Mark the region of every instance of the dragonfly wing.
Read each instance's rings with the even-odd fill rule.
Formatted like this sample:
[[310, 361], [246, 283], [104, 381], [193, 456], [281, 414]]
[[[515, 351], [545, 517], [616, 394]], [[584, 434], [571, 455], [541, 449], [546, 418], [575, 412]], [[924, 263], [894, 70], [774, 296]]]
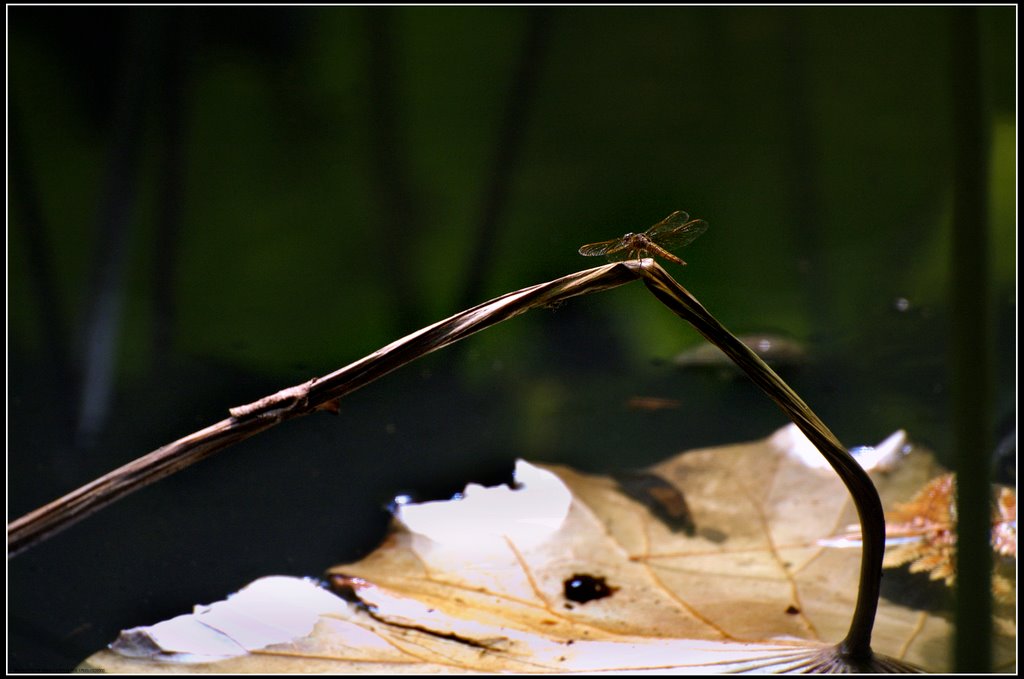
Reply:
[[653, 235], [647, 234], [656, 244], [667, 250], [674, 250], [688, 245], [706, 231], [708, 227], [707, 222], [696, 218], [677, 225], [672, 229], [667, 229]]
[[633, 246], [625, 246], [612, 250], [606, 253], [608, 260], [613, 262], [637, 259], [645, 257], [649, 255], [646, 249]]
[[623, 251], [627, 248], [623, 243], [621, 238], [608, 240], [584, 245], [579, 248], [579, 254], [585, 256], [604, 256], [602, 255], [612, 256], [619, 251]]
[[665, 233], [671, 233], [691, 221], [688, 213], [683, 211], [675, 211], [659, 222], [648, 229], [644, 234], [645, 235], [652, 238]]

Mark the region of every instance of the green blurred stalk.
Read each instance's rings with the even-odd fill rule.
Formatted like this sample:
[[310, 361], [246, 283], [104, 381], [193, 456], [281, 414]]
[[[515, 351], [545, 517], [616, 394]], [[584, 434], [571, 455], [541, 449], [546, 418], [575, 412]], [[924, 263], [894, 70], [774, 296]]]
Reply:
[[992, 644], [990, 465], [991, 436], [989, 418], [992, 382], [991, 330], [988, 259], [988, 149], [980, 56], [979, 9], [963, 6], [951, 11], [954, 157], [951, 280], [951, 396], [955, 467], [957, 474], [957, 579], [955, 603], [956, 636], [954, 650], [955, 672], [991, 672]]

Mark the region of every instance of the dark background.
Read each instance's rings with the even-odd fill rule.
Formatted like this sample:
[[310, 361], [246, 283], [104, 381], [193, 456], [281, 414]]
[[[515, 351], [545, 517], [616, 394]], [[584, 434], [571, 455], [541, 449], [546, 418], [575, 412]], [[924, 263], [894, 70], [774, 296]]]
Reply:
[[[1015, 7], [977, 9], [979, 111], [987, 150], [985, 213], [974, 223], [953, 223], [955, 63], [962, 10], [942, 7], [740, 8], [136, 8], [8, 7], [8, 521], [163, 444], [226, 417], [228, 408], [336, 369], [411, 331], [491, 297], [601, 263], [575, 254], [580, 244], [641, 230], [678, 208], [709, 221], [710, 229], [669, 270], [736, 334], [772, 334], [802, 345], [807, 359], [777, 369], [849, 446], [874, 444], [899, 427], [949, 461], [949, 306], [954, 228], [986, 234], [991, 246], [989, 287], [976, 302], [991, 311], [995, 384], [990, 415], [999, 478], [1015, 482]], [[604, 471], [647, 465], [685, 449], [764, 437], [786, 420], [750, 383], [724, 367], [678, 367], [670, 359], [702, 341], [636, 284], [521, 317], [413, 364], [344, 399], [338, 417], [319, 414], [284, 424], [124, 500], [8, 562], [8, 670], [67, 671], [125, 629], [185, 613], [267, 574], [313, 575], [373, 550], [387, 526], [386, 503], [398, 492], [445, 498], [469, 481], [498, 483], [518, 457]], [[679, 406], [655, 411], [627, 407], [632, 396], [672, 398]], [[978, 473], [985, 473], [994, 450], [977, 450]]]

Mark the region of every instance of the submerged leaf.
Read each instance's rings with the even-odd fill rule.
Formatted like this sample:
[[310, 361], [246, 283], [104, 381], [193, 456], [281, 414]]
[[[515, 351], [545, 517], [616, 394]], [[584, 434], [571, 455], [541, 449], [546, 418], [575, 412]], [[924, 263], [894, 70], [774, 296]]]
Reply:
[[[611, 478], [580, 473], [564, 467], [518, 464], [516, 488], [470, 486], [458, 500], [400, 506], [391, 535], [364, 560], [330, 569], [327, 576], [334, 595], [306, 581], [279, 582], [282, 611], [302, 599], [307, 617], [292, 615], [293, 625], [280, 624], [277, 616], [237, 610], [214, 621], [209, 614], [221, 604], [201, 608], [193, 617], [206, 627], [215, 622], [214, 643], [192, 648], [170, 641], [161, 626], [125, 632], [110, 650], [93, 655], [83, 667], [113, 671], [328, 672], [533, 672], [650, 671], [679, 673], [909, 669], [880, 657], [874, 665], [852, 665], [833, 646], [847, 631], [856, 595], [859, 549], [831, 549], [820, 542], [855, 519], [845, 488], [802, 434], [790, 425], [763, 441], [687, 452], [647, 469], [643, 486], [675, 507], [687, 507], [686, 529]], [[936, 671], [947, 670], [952, 627], [944, 615], [882, 599], [872, 644], [874, 651]], [[862, 451], [884, 499], [905, 496], [935, 474], [936, 464], [925, 451], [907, 452], [900, 432], [875, 449]], [[999, 669], [1013, 664], [1015, 628], [1011, 618], [1000, 626]], [[262, 579], [226, 602], [273, 599], [272, 589]], [[228, 618], [241, 627], [223, 627]], [[313, 619], [312, 632], [301, 631]]]

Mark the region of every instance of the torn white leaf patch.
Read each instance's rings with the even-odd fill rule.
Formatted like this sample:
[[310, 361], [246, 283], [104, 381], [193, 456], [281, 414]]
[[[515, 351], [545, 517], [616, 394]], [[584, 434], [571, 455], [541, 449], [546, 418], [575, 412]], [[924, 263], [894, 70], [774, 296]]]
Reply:
[[[907, 451], [906, 433], [902, 430], [897, 430], [876, 446], [858, 446], [850, 449], [850, 453], [866, 471], [887, 470], [897, 464]], [[789, 424], [776, 431], [769, 439], [773, 446], [797, 458], [808, 468], [826, 470], [831, 468], [827, 460], [816, 447], [795, 424]]]
[[153, 625], [124, 630], [110, 646], [111, 650], [130, 657], [147, 657], [180, 662], [208, 662], [241, 655], [279, 643], [286, 643], [310, 634], [321, 614], [345, 614], [348, 610], [348, 603], [308, 579], [285, 576], [268, 576], [255, 581], [225, 600], [208, 605], [197, 605], [192, 614], [182, 615]]
[[572, 499], [570, 491], [555, 474], [518, 459], [515, 471], [515, 489], [505, 485], [486, 487], [476, 484], [468, 484], [461, 496], [451, 500], [399, 505], [395, 514], [398, 520], [413, 532], [443, 545], [475, 548], [499, 540], [510, 539], [522, 549], [527, 549], [540, 543], [558, 531], [565, 521]]

